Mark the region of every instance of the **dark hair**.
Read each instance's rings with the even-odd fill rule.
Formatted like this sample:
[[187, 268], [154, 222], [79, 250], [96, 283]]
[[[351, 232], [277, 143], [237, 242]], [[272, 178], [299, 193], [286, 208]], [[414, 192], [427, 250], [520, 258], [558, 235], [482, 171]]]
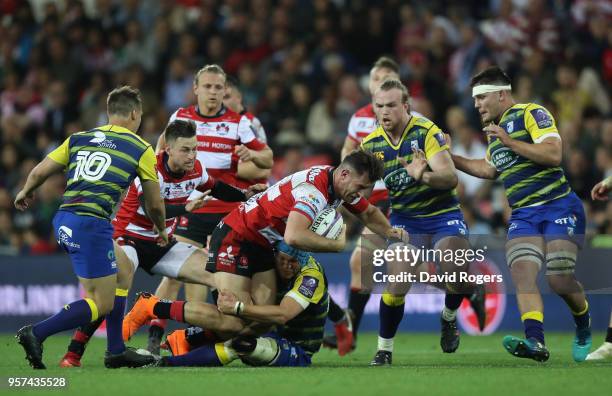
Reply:
[[368, 174], [368, 179], [373, 182], [377, 181], [383, 177], [384, 169], [384, 163], [372, 153], [368, 151], [360, 150], [355, 150], [346, 156], [340, 165], [343, 167], [349, 167], [356, 171], [359, 175], [366, 173]]
[[107, 95], [107, 111], [109, 115], [116, 115], [124, 117], [128, 117], [131, 112], [135, 110], [142, 110], [142, 101], [139, 89], [128, 86], [123, 86], [114, 89]]
[[219, 74], [220, 75], [227, 79], [227, 76], [223, 69], [219, 65], [215, 64], [210, 64], [203, 67], [195, 74], [194, 79], [194, 84], [198, 85], [199, 76], [203, 73]]
[[382, 56], [375, 62], [372, 68], [372, 69], [377, 68], [381, 68], [388, 69], [397, 74], [399, 74], [399, 65], [391, 58], [386, 56]]
[[402, 84], [402, 82], [396, 79], [390, 79], [383, 82], [379, 89], [380, 90], [384, 91], [388, 91], [394, 89], [399, 89], [402, 93], [402, 103], [406, 103], [408, 102], [409, 94], [408, 90], [406, 86]]
[[239, 86], [239, 82], [237, 78], [233, 76], [229, 75], [226, 75], [226, 87], [228, 87], [233, 88], [238, 90]]
[[508, 85], [511, 84], [511, 81], [507, 74], [498, 66], [491, 66], [473, 76], [470, 83], [470, 87], [473, 87], [477, 85], [490, 84]]
[[190, 138], [196, 136], [196, 126], [194, 122], [190, 120], [174, 120], [168, 124], [164, 132], [165, 140], [167, 144], [169, 144], [175, 141], [179, 138]]

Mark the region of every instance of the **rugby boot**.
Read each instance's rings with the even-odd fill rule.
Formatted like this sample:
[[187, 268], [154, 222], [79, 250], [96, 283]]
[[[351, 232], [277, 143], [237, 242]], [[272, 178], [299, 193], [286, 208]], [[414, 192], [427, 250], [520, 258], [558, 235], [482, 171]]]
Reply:
[[28, 325], [21, 328], [17, 333], [15, 337], [17, 341], [23, 348], [26, 354], [26, 358], [33, 369], [47, 369], [42, 360], [43, 348], [42, 343], [37, 339], [32, 330], [33, 329], [32, 325]]
[[104, 361], [105, 368], [114, 368], [127, 367], [134, 368], [154, 364], [156, 360], [155, 356], [143, 349], [137, 350], [131, 347], [127, 347], [126, 350], [119, 354], [110, 354], [110, 352], [106, 351]]
[[587, 361], [594, 361], [599, 360], [612, 359], [612, 343], [608, 342], [604, 342], [600, 347], [593, 352], [589, 354], [586, 358]]
[[136, 332], [150, 320], [157, 318], [153, 311], [155, 304], [160, 301], [159, 298], [149, 293], [141, 292], [136, 294], [136, 300], [133, 307], [123, 319], [122, 332], [124, 341], [129, 340]]
[[502, 344], [507, 351], [514, 356], [521, 358], [528, 358], [540, 362], [544, 362], [548, 360], [550, 356], [550, 354], [544, 344], [533, 338], [523, 339], [509, 335], [508, 335], [503, 338]]
[[581, 329], [577, 328], [575, 334], [572, 347], [572, 356], [575, 362], [582, 362], [586, 360], [592, 345], [592, 340], [591, 331], [589, 327]]
[[81, 367], [81, 361], [80, 363], [81, 356], [73, 352], [68, 351], [60, 361], [58, 366], [62, 368]]
[[334, 331], [335, 331], [337, 347], [339, 356], [343, 356], [352, 351], [355, 347], [355, 343], [353, 331], [352, 315], [351, 311], [347, 309], [343, 318], [334, 325]]
[[443, 353], [454, 353], [458, 349], [460, 341], [460, 336], [458, 328], [456, 319], [452, 321], [447, 321], [441, 318], [441, 334], [440, 343]]
[[474, 312], [477, 318], [478, 326], [481, 332], [483, 331], [486, 325], [486, 290], [485, 285], [476, 285], [474, 291], [468, 300], [469, 300], [470, 305]]
[[392, 352], [389, 351], [379, 350], [376, 354], [372, 361], [370, 362], [370, 366], [378, 366], [391, 365], [392, 363]]
[[161, 344], [161, 348], [170, 351], [173, 356], [182, 355], [188, 353], [191, 349], [191, 347], [187, 340], [186, 335], [186, 331], [183, 329], [173, 331], [166, 336], [165, 342]]

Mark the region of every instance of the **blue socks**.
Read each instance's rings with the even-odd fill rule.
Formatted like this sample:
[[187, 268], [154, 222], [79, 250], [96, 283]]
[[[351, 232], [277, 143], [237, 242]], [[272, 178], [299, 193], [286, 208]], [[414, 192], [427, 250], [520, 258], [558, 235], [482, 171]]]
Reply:
[[404, 296], [398, 297], [384, 292], [380, 300], [379, 313], [379, 336], [386, 339], [390, 339], [394, 337], [404, 314]]
[[62, 310], [53, 316], [43, 321], [38, 323], [33, 326], [33, 333], [41, 343], [48, 337], [62, 331], [73, 329], [91, 322], [98, 318], [98, 308], [93, 300], [87, 298], [70, 303], [64, 306]]
[[128, 293], [128, 289], [116, 289], [114, 304], [113, 309], [110, 313], [106, 315], [107, 329], [107, 350], [112, 354], [119, 354], [126, 350], [122, 335], [122, 325], [125, 312], [126, 302]]

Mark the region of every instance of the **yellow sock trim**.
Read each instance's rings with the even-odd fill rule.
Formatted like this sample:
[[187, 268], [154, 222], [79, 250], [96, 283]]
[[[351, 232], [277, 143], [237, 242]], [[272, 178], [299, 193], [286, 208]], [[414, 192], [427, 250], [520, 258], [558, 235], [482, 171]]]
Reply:
[[589, 308], [589, 306], [588, 301], [585, 301], [586, 305], [584, 309], [582, 311], [578, 312], [571, 311], [574, 316], [579, 316], [583, 315], [588, 312]]
[[115, 294], [115, 296], [126, 297], [128, 296], [128, 289], [121, 289], [117, 288]]
[[230, 363], [232, 360], [229, 356], [225, 348], [225, 347], [224, 343], [216, 343], [215, 346], [215, 351], [218, 358], [222, 365], [226, 365]]
[[521, 317], [521, 321], [523, 321], [523, 322], [528, 319], [535, 320], [536, 320], [543, 323], [543, 313], [538, 311], [531, 311], [524, 313]]
[[402, 305], [405, 301], [405, 296], [395, 296], [389, 293], [386, 292], [382, 294], [382, 298], [383, 302], [385, 305], [393, 307]]
[[99, 313], [98, 308], [97, 306], [93, 300], [89, 298], [85, 298], [85, 300], [88, 304], [90, 308], [91, 312], [91, 320], [92, 322], [99, 318]]

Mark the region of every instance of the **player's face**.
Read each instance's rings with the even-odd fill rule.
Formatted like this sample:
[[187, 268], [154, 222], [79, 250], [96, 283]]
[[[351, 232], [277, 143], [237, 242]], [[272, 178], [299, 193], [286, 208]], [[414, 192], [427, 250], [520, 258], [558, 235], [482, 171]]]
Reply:
[[368, 173], [358, 174], [354, 169], [344, 168], [340, 173], [337, 188], [336, 190], [341, 197], [346, 202], [352, 202], [368, 191], [372, 189], [374, 183], [368, 179]]
[[276, 267], [277, 273], [280, 278], [284, 280], [288, 280], [292, 279], [299, 273], [300, 269], [300, 265], [296, 259], [284, 253], [280, 252], [276, 254]]
[[233, 111], [238, 112], [238, 113], [242, 110], [242, 106], [241, 101], [242, 101], [242, 97], [239, 91], [234, 87], [230, 87], [228, 86], [225, 91], [225, 94], [223, 100], [224, 105]]
[[212, 73], [203, 73], [199, 76], [197, 84], [194, 85], [194, 94], [196, 95], [199, 106], [211, 110], [219, 109], [221, 107], [225, 93], [225, 78], [222, 74]]
[[488, 124], [496, 120], [500, 113], [501, 105], [500, 96], [500, 92], [493, 92], [489, 93], [478, 95], [474, 97], [475, 107], [479, 113], [483, 124]]
[[369, 90], [372, 97], [373, 97], [376, 91], [381, 86], [383, 82], [389, 79], [399, 79], [399, 75], [393, 71], [389, 69], [385, 68], [374, 68], [370, 71], [369, 86]]
[[402, 92], [398, 89], [392, 89], [385, 91], [378, 89], [374, 97], [374, 111], [377, 117], [378, 122], [386, 131], [393, 132], [405, 127], [408, 120], [408, 113], [409, 109], [407, 103], [402, 103]]
[[167, 151], [169, 157], [168, 159], [173, 170], [181, 172], [192, 170], [194, 167], [197, 154], [197, 141], [195, 136], [189, 138], [181, 137], [178, 138], [168, 146]]

